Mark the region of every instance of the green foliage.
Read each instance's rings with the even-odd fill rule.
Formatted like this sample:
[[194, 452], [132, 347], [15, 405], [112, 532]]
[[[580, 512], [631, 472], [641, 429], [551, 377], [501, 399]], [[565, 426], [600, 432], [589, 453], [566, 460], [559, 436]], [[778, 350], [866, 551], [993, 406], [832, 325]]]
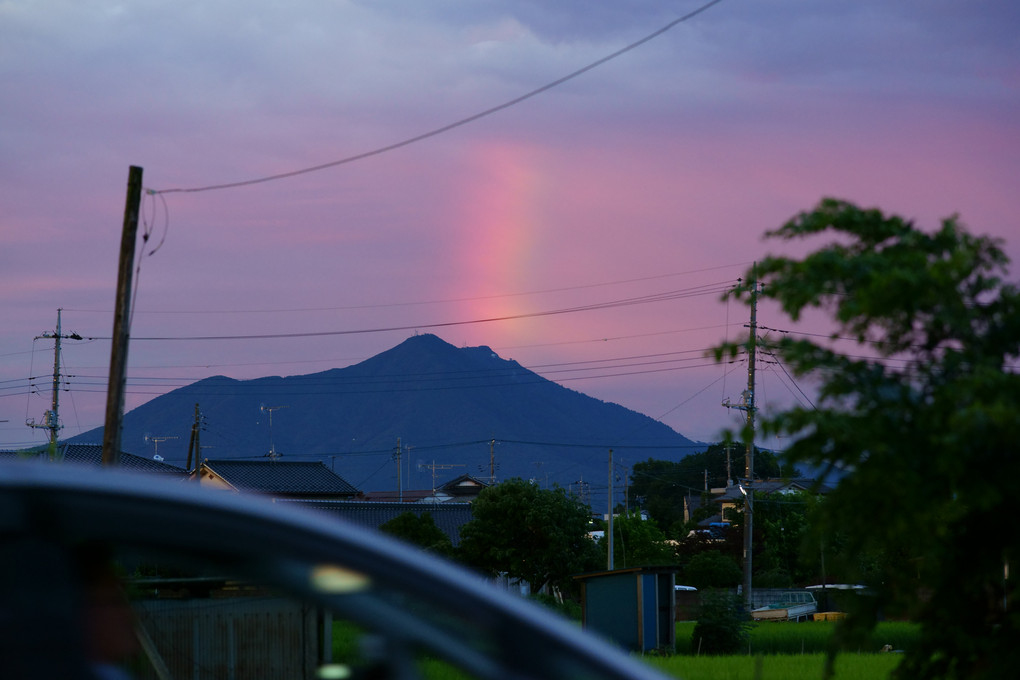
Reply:
[[[1020, 375], [1012, 367], [1020, 353], [1020, 292], [1003, 279], [1009, 261], [997, 240], [970, 235], [953, 216], [930, 234], [903, 219], [828, 198], [812, 211], [801, 214], [768, 236], [785, 240], [827, 237], [831, 240], [803, 258], [769, 257], [747, 274], [747, 281], [734, 295], [749, 300], [755, 279], [763, 285], [760, 295], [776, 301], [794, 321], [809, 307], [826, 311], [834, 325], [830, 342], [786, 336], [768, 347], [797, 376], [812, 375], [821, 385], [814, 407], [796, 407], [762, 422], [765, 432], [791, 437], [790, 461], [837, 467], [850, 472], [819, 508], [818, 537], [839, 535], [843, 564], [831, 565], [850, 578], [871, 576], [878, 608], [901, 607], [923, 625], [921, 641], [906, 657], [899, 677], [934, 678], [993, 678], [1010, 676], [1020, 664], [1020, 601], [1016, 577], [1004, 578], [1005, 564], [1020, 565], [1020, 496], [1014, 488], [1020, 472], [1015, 442], [1020, 441]], [[719, 357], [739, 351], [737, 344], [718, 349]], [[863, 617], [853, 617], [845, 631], [850, 636]]]
[[536, 485], [518, 478], [509, 480], [483, 490], [472, 505], [472, 520], [462, 527], [459, 555], [464, 562], [491, 574], [503, 573], [528, 582], [533, 593], [539, 591], [545, 584], [569, 586], [569, 575], [594, 569], [604, 562], [594, 542], [588, 538], [590, 511], [578, 498], [569, 495], [561, 488], [543, 490]]
[[728, 592], [716, 591], [708, 591], [703, 593], [700, 613], [692, 634], [692, 646], [702, 654], [734, 654], [746, 649], [751, 623], [740, 605], [738, 598]]
[[411, 512], [405, 512], [380, 526], [380, 530], [401, 539], [419, 546], [428, 552], [447, 557], [451, 557], [454, 551], [451, 540], [442, 530], [437, 527], [430, 513], [424, 513], [420, 516]]
[[742, 571], [740, 566], [730, 557], [715, 550], [706, 550], [695, 555], [690, 559], [683, 571], [683, 581], [688, 585], [694, 586], [700, 590], [708, 588], [728, 588], [738, 586], [742, 581]]
[[817, 537], [809, 532], [809, 516], [817, 502], [814, 494], [803, 491], [767, 495], [756, 492], [754, 502], [754, 587], [788, 587], [798, 584], [802, 585], [820, 580], [819, 553], [821, 545]]
[[[726, 443], [712, 444], [706, 451], [691, 454], [678, 461], [671, 461], [650, 459], [633, 465], [630, 494], [632, 498], [640, 499], [639, 504], [671, 538], [682, 538], [690, 528], [684, 521], [684, 497], [692, 497], [696, 500], [705, 490], [705, 474], [707, 470], [709, 488], [726, 487]], [[758, 478], [775, 478], [796, 473], [792, 468], [783, 469], [777, 457], [771, 452], [755, 448], [755, 471]], [[730, 453], [732, 478], [743, 477], [745, 449], [744, 445], [732, 444]], [[712, 514], [717, 509], [709, 505], [707, 515], [695, 517], [696, 521]]]
[[538, 593], [532, 596], [533, 600], [569, 619], [576, 621], [580, 621], [582, 617], [582, 609], [580, 604], [568, 598], [559, 599], [551, 595], [543, 593]]
[[[613, 521], [614, 553], [614, 564], [616, 568], [643, 566], [657, 566], [674, 564], [676, 560], [673, 549], [667, 542], [666, 536], [661, 532], [653, 519], [642, 520], [639, 513], [618, 515]], [[599, 545], [602, 550], [607, 550], [603, 540]]]

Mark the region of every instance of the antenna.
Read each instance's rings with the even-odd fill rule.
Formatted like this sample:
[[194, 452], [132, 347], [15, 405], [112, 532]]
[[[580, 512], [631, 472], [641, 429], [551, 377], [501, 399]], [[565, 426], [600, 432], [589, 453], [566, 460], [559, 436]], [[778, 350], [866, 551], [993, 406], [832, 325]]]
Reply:
[[180, 437], [174, 436], [151, 436], [147, 434], [143, 437], [146, 442], [153, 442], [154, 446], [154, 451], [153, 460], [161, 461], [165, 460], [158, 455], [158, 443], [177, 439]]
[[289, 408], [289, 406], [278, 406], [268, 407], [263, 404], [260, 404], [260, 412], [264, 413], [268, 413], [269, 421], [270, 450], [266, 457], [273, 459], [278, 458], [280, 454], [276, 453], [273, 437], [273, 432], [272, 417], [273, 411], [283, 409]]
[[462, 464], [439, 464], [434, 461], [431, 463], [423, 466], [432, 470], [432, 494], [435, 495], [436, 489], [436, 470], [445, 470], [465, 466]]

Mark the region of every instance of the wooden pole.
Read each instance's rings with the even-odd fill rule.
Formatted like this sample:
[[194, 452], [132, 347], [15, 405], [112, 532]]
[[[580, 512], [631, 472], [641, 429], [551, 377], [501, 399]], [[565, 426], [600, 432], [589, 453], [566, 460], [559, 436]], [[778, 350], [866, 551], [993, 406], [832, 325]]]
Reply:
[[109, 379], [103, 442], [102, 461], [104, 466], [119, 464], [124, 406], [124, 397], [130, 329], [130, 310], [132, 278], [142, 187], [143, 168], [131, 165], [129, 172], [119, 263], [112, 342]]

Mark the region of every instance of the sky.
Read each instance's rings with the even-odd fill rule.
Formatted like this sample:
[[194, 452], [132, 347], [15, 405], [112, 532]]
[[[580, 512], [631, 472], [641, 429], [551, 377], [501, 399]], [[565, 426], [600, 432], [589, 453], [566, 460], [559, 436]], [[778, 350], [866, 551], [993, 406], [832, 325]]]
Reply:
[[[0, 450], [46, 442], [45, 413], [51, 406], [53, 339], [59, 312], [63, 331], [85, 339], [62, 341], [60, 419], [63, 438], [103, 425], [118, 264], [129, 166], [142, 167], [145, 189], [136, 266], [126, 409], [207, 376], [242, 378], [310, 373], [355, 364], [424, 331], [458, 346], [485, 346], [562, 385], [654, 417], [694, 440], [711, 441], [742, 416], [722, 402], [738, 402], [747, 381], [746, 364], [715, 364], [705, 350], [747, 331], [748, 309], [720, 297], [756, 259], [791, 247], [761, 237], [827, 195], [901, 215], [930, 230], [955, 213], [972, 232], [1002, 237], [1014, 262], [1020, 259], [1020, 32], [1020, 6], [1007, 2], [724, 0], [681, 22], [705, 2], [635, 0], [325, 1], [0, 0]], [[764, 412], [810, 398], [811, 386], [766, 363], [758, 373], [758, 405]], [[669, 30], [547, 90], [474, 119], [633, 45], [669, 25]], [[791, 322], [763, 304], [757, 319], [767, 329], [794, 330]], [[276, 180], [211, 189], [325, 165], [365, 154], [363, 158]]]

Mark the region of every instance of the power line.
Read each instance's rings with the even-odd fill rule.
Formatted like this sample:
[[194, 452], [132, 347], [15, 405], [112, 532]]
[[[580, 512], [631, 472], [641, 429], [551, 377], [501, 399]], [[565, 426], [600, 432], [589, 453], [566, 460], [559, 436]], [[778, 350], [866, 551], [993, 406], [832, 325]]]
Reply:
[[[634, 305], [675, 300], [707, 295], [718, 295], [730, 289], [730, 284], [716, 283], [686, 289], [682, 289], [597, 303], [543, 311], [460, 321], [438, 322], [361, 329], [264, 334], [251, 334], [216, 336], [186, 336], [132, 337], [132, 341], [191, 341], [285, 339], [353, 335], [441, 328], [544, 317], [588, 311], [594, 311]], [[99, 336], [89, 336], [93, 340], [109, 340], [112, 338]]]
[[[334, 311], [373, 310], [396, 307], [405, 307], [470, 302], [539, 295], [614, 286], [658, 280], [742, 266], [748, 263], [734, 263], [698, 269], [626, 279], [544, 289], [487, 295], [417, 301], [354, 305], [293, 308], [257, 309], [183, 310], [135, 310], [140, 315], [235, 314], [315, 313]], [[64, 311], [80, 313], [92, 313], [113, 314], [111, 309], [69, 308], [64, 307]]]
[[269, 182], [315, 172], [365, 159], [386, 153], [450, 131], [516, 105], [569, 81], [614, 59], [644, 44], [665, 33], [677, 25], [690, 19], [705, 11], [723, 0], [711, 0], [697, 9], [670, 22], [661, 28], [635, 42], [628, 45], [569, 74], [520, 96], [498, 105], [452, 123], [395, 143], [341, 159], [297, 170], [242, 181], [191, 188], [177, 188], [160, 190], [146, 189], [149, 195], [159, 195], [171, 193], [193, 193], [234, 188]]

